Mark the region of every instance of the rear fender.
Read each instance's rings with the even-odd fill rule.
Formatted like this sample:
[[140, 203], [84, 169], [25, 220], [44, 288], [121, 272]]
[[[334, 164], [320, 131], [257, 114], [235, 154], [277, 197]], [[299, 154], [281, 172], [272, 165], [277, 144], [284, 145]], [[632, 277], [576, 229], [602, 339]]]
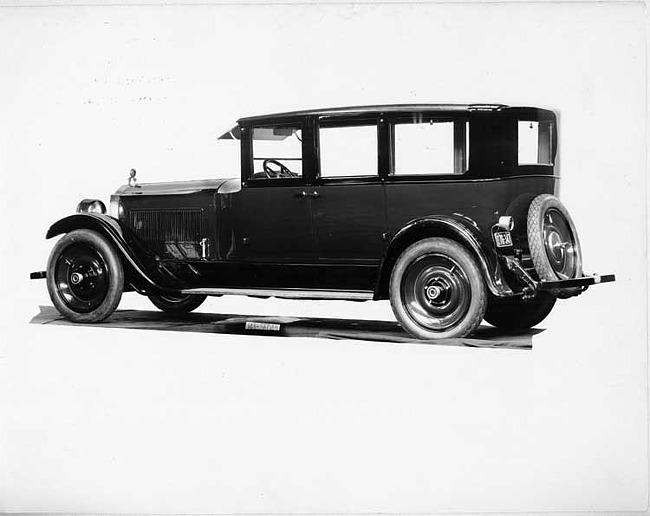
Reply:
[[388, 295], [391, 272], [400, 254], [412, 244], [424, 238], [441, 237], [452, 239], [464, 245], [476, 260], [486, 284], [491, 294], [498, 297], [512, 296], [514, 293], [507, 283], [502, 272], [497, 254], [491, 242], [484, 237], [475, 221], [459, 214], [444, 216], [431, 216], [413, 220], [397, 232], [391, 240], [382, 258], [374, 295], [374, 299], [387, 299]]
[[47, 239], [79, 229], [87, 229], [95, 231], [106, 237], [113, 245], [122, 258], [129, 282], [138, 290], [145, 292], [157, 292], [169, 290], [177, 290], [184, 287], [179, 281], [164, 271], [147, 251], [139, 240], [126, 228], [121, 225], [119, 221], [107, 215], [91, 213], [78, 213], [59, 220], [50, 227], [46, 235]]

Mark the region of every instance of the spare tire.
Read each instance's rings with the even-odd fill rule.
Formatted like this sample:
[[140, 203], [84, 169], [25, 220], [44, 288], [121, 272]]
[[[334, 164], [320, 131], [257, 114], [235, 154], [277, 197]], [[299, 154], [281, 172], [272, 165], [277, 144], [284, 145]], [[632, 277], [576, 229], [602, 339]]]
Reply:
[[[532, 261], [540, 280], [553, 281], [564, 280], [582, 277], [582, 258], [580, 244], [575, 226], [566, 208], [557, 197], [549, 194], [543, 194], [534, 198], [529, 207], [527, 221], [527, 230], [529, 247]], [[552, 293], [559, 298], [566, 298], [580, 294], [584, 289], [579, 287], [553, 289]]]

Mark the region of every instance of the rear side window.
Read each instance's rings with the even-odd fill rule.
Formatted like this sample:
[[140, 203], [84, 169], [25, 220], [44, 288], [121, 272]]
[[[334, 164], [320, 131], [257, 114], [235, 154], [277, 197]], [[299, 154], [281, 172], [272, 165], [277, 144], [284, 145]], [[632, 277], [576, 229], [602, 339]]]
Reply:
[[552, 122], [525, 120], [518, 120], [518, 165], [552, 165], [552, 149], [553, 133], [554, 127]]
[[331, 126], [321, 125], [319, 132], [320, 164], [320, 178], [377, 176], [378, 166], [377, 127], [376, 123], [366, 123], [368, 124], [342, 125]]
[[467, 169], [468, 157], [469, 125], [466, 120], [431, 120], [414, 122], [397, 122], [393, 124], [394, 147], [394, 175], [428, 175], [463, 174]]

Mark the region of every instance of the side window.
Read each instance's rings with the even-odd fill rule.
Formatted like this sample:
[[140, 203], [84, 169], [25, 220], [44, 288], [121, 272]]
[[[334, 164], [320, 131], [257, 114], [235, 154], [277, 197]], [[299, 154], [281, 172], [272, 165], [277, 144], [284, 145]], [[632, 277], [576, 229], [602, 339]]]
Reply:
[[469, 144], [469, 123], [465, 120], [431, 120], [414, 122], [396, 122], [393, 127], [394, 141], [394, 175], [427, 175], [450, 174], [463, 174], [467, 171]]
[[334, 126], [321, 126], [319, 131], [320, 153], [320, 178], [378, 176], [378, 166], [377, 125], [373, 123], [364, 125]]
[[253, 172], [252, 179], [268, 179], [295, 178], [302, 177], [303, 172], [302, 151], [302, 131], [300, 127], [292, 126], [266, 126], [253, 128], [252, 135]]
[[518, 165], [533, 164], [552, 165], [552, 138], [553, 124], [550, 122], [544, 122], [525, 120], [518, 120]]

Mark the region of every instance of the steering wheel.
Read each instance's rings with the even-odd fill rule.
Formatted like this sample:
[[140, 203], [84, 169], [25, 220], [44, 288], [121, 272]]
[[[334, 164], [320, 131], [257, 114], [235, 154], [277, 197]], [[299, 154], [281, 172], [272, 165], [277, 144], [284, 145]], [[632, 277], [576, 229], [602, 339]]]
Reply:
[[[265, 159], [263, 162], [263, 168], [264, 172], [268, 178], [272, 179], [276, 178], [289, 177], [297, 177], [297, 174], [293, 172], [287, 167], [276, 159]], [[274, 165], [280, 168], [275, 170], [268, 165]]]

